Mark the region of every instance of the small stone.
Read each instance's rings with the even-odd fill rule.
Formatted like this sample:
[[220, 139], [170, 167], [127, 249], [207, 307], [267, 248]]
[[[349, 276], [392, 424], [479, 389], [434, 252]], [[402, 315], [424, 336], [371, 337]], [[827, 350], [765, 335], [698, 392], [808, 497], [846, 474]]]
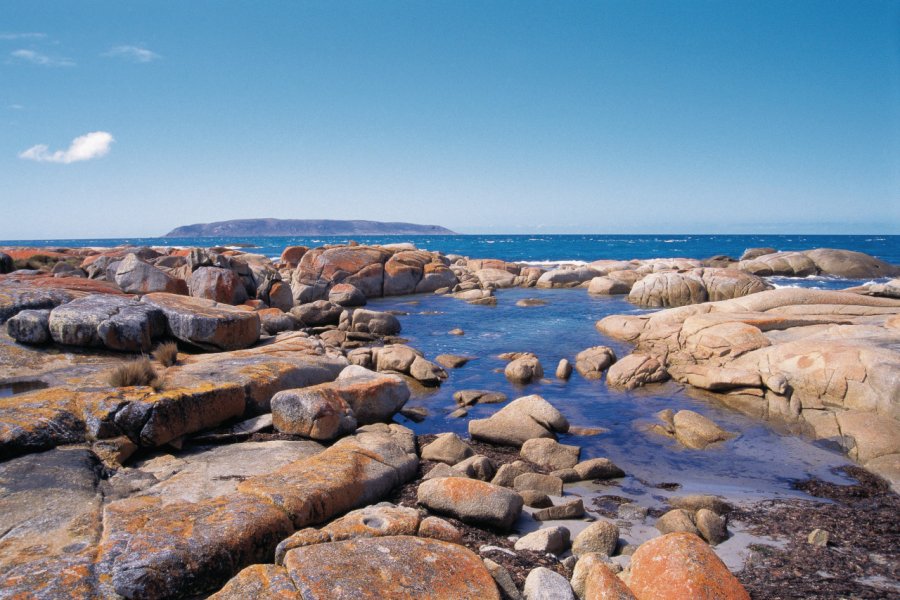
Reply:
[[544, 521], [556, 520], [575, 519], [584, 516], [585, 512], [582, 499], [579, 498], [562, 504], [553, 506], [535, 512], [531, 515], [535, 520]]
[[631, 521], [642, 521], [648, 516], [648, 508], [634, 503], [626, 503], [619, 506], [617, 510], [617, 517], [624, 520]]
[[578, 463], [574, 467], [575, 471], [579, 474], [581, 480], [591, 480], [595, 479], [606, 480], [625, 476], [625, 472], [609, 460], [605, 458], [595, 458]]
[[570, 378], [573, 370], [572, 366], [568, 359], [564, 358], [559, 361], [559, 362], [555, 372], [555, 376], [559, 379], [564, 381]]
[[575, 600], [575, 595], [567, 579], [563, 576], [551, 570], [544, 567], [539, 567], [532, 570], [527, 577], [524, 585], [523, 594], [526, 600]]
[[673, 509], [660, 517], [654, 526], [663, 534], [678, 532], [688, 532], [699, 536], [700, 534], [694, 523], [692, 514], [684, 509]]
[[469, 362], [470, 358], [463, 356], [448, 354], [442, 354], [435, 357], [435, 362], [443, 367], [453, 369], [460, 368]]
[[474, 455], [453, 465], [453, 469], [465, 474], [466, 476], [484, 481], [488, 481], [494, 476], [496, 469], [495, 465], [488, 457], [480, 455]]
[[708, 509], [702, 508], [695, 513], [695, 524], [701, 535], [706, 541], [712, 545], [716, 545], [726, 540], [728, 537], [725, 518]]
[[488, 571], [494, 579], [505, 600], [521, 600], [522, 597], [511, 577], [506, 569], [497, 563], [487, 558], [483, 558], [483, 562]]
[[550, 475], [558, 477], [565, 483], [570, 483], [575, 482], [583, 480], [582, 479], [578, 472], [572, 468], [565, 469], [560, 469], [552, 471]]
[[423, 480], [427, 480], [436, 478], [451, 477], [466, 477], [465, 474], [444, 463], [438, 463], [423, 476]]
[[504, 464], [500, 466], [491, 482], [495, 485], [506, 487], [513, 487], [516, 477], [522, 474], [534, 472], [532, 468], [522, 461], [515, 461], [512, 463]]
[[830, 537], [828, 530], [817, 528], [810, 532], [807, 538], [808, 543], [817, 547], [824, 547], [828, 545]]
[[521, 449], [521, 456], [533, 463], [551, 470], [565, 469], [574, 467], [578, 462], [581, 449], [577, 446], [559, 444], [556, 440], [545, 438], [536, 438], [525, 441]]
[[579, 533], [573, 542], [572, 553], [578, 556], [591, 552], [596, 552], [610, 556], [614, 554], [618, 542], [619, 532], [619, 528], [614, 524], [608, 521], [602, 520], [598, 520]]
[[419, 423], [425, 420], [428, 416], [428, 411], [425, 407], [418, 406], [414, 407], [404, 407], [400, 412], [401, 415], [414, 422]]
[[549, 475], [545, 475], [537, 473], [526, 473], [515, 477], [513, 488], [519, 491], [526, 490], [536, 490], [552, 496], [561, 496], [563, 492], [563, 483], [560, 478]]
[[455, 328], [447, 332], [451, 335], [461, 336], [465, 335], [465, 331], [459, 328]]
[[463, 535], [461, 531], [445, 520], [434, 516], [430, 516], [423, 519], [419, 525], [418, 532], [418, 536], [436, 539], [457, 544], [462, 544]]
[[552, 501], [547, 494], [534, 490], [522, 490], [520, 493], [526, 506], [539, 509], [553, 506]]
[[474, 450], [454, 433], [447, 433], [440, 435], [432, 442], [422, 448], [421, 455], [424, 460], [428, 460], [442, 462], [450, 465], [454, 465], [459, 462], [475, 454]]
[[528, 534], [519, 539], [515, 544], [514, 548], [517, 550], [525, 550], [557, 554], [564, 552], [569, 547], [570, 541], [570, 531], [566, 528], [561, 526], [543, 528]]

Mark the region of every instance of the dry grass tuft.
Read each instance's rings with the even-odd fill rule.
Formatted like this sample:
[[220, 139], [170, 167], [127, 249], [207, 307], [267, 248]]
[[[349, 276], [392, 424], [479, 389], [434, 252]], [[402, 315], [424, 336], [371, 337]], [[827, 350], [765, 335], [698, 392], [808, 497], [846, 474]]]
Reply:
[[166, 367], [172, 366], [177, 362], [178, 356], [178, 345], [174, 342], [166, 342], [157, 346], [153, 353], [153, 357], [161, 364]]
[[158, 391], [162, 386], [162, 381], [158, 376], [150, 360], [143, 356], [142, 358], [127, 362], [114, 369], [109, 375], [108, 382], [111, 386], [117, 387], [138, 386], [150, 386]]

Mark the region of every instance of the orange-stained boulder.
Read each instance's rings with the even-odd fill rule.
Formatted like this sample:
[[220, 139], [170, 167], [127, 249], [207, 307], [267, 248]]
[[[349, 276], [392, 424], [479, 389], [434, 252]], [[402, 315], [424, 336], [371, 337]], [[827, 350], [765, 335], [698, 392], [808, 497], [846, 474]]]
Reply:
[[737, 579], [706, 543], [699, 537], [690, 533], [679, 532], [660, 536], [642, 544], [632, 557], [629, 587], [637, 600], [749, 600], [750, 596]]
[[299, 592], [294, 585], [284, 568], [269, 564], [257, 564], [246, 568], [233, 578], [218, 592], [209, 597], [209, 600], [295, 600], [300, 598]]
[[188, 297], [164, 293], [154, 293], [143, 296], [142, 301], [161, 308], [166, 317], [169, 333], [181, 340], [210, 350], [234, 350], [251, 346], [259, 339], [260, 329], [260, 321], [257, 313], [245, 311], [207, 299]]
[[297, 588], [303, 590], [303, 598], [309, 600], [357, 600], [390, 598], [394, 600], [433, 598], [487, 600], [500, 599], [494, 580], [478, 556], [464, 547], [436, 540], [404, 536], [359, 539], [301, 547], [288, 552], [285, 558], [285, 567]]
[[193, 272], [188, 281], [188, 285], [191, 297], [204, 298], [218, 302], [233, 305], [241, 304], [248, 299], [247, 291], [240, 277], [233, 270], [216, 267], [200, 267]]
[[618, 578], [603, 562], [598, 562], [593, 565], [586, 578], [585, 583], [585, 587], [584, 600], [635, 600], [635, 597], [621, 579]]
[[302, 246], [288, 246], [283, 251], [280, 258], [280, 261], [291, 268], [295, 268], [309, 249], [308, 247]]

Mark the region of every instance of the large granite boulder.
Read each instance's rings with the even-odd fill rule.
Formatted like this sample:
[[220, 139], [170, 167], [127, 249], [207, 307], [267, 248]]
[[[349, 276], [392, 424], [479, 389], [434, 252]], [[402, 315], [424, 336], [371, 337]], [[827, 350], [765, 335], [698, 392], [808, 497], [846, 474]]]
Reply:
[[601, 274], [590, 267], [577, 267], [575, 268], [560, 268], [551, 270], [546, 272], [540, 276], [536, 283], [536, 287], [541, 288], [555, 288], [576, 287], [591, 280]]
[[129, 352], [149, 352], [155, 340], [166, 334], [166, 324], [163, 312], [160, 308], [121, 296], [97, 294], [83, 297], [53, 309], [50, 313], [48, 321], [50, 335], [56, 343], [73, 346], [104, 347], [114, 350]]
[[417, 496], [419, 503], [436, 512], [450, 515], [466, 523], [508, 530], [518, 518], [524, 505], [522, 497], [515, 491], [483, 481], [461, 477], [430, 478], [419, 485]]
[[[284, 559], [285, 571], [294, 587], [296, 596], [311, 600], [359, 600], [389, 598], [400, 600], [415, 600], [428, 597], [479, 600], [499, 600], [500, 596], [493, 578], [478, 556], [462, 546], [437, 540], [405, 536], [373, 537], [299, 547], [288, 552]], [[238, 598], [223, 591], [217, 598]], [[281, 588], [281, 580], [276, 580]]]
[[317, 300], [306, 304], [302, 304], [294, 307], [290, 310], [291, 315], [297, 320], [302, 327], [318, 327], [338, 324], [342, 313], [344, 309], [341, 305], [325, 300]]
[[804, 253], [815, 264], [821, 274], [837, 277], [852, 279], [891, 277], [900, 275], [900, 267], [882, 261], [864, 253], [846, 250], [822, 248], [808, 251]]
[[375, 311], [359, 309], [346, 310], [341, 314], [340, 323], [341, 328], [352, 332], [367, 333], [375, 335], [385, 336], [396, 335], [401, 331], [401, 325], [398, 319], [394, 315], [384, 312]]
[[655, 307], [673, 307], [736, 298], [759, 292], [773, 289], [771, 285], [758, 276], [735, 269], [719, 268], [702, 268], [676, 272], [670, 271], [654, 272], [637, 281], [629, 293], [629, 301], [642, 306]]
[[247, 290], [241, 278], [233, 270], [216, 267], [200, 267], [193, 272], [188, 282], [188, 286], [190, 290], [190, 295], [196, 298], [202, 298], [225, 304], [235, 305], [244, 303], [248, 298]]
[[576, 356], [576, 369], [580, 375], [586, 379], [592, 380], [601, 378], [604, 371], [616, 362], [617, 358], [613, 349], [607, 346], [597, 346], [580, 351]]
[[157, 292], [163, 292], [186, 295], [188, 291], [188, 286], [183, 280], [174, 278], [162, 270], [141, 260], [134, 254], [128, 254], [117, 266], [114, 277], [115, 282], [125, 293], [142, 294]]
[[44, 344], [50, 342], [51, 338], [49, 326], [49, 320], [50, 310], [45, 309], [43, 310], [23, 310], [8, 320], [6, 324], [8, 334], [18, 342], [25, 344], [36, 345]]
[[210, 350], [232, 350], [249, 347], [258, 341], [260, 333], [260, 321], [258, 315], [210, 300], [163, 293], [154, 293], [143, 296], [142, 302], [160, 309], [165, 314], [168, 334], [185, 342]]
[[469, 422], [468, 430], [471, 438], [501, 445], [520, 447], [527, 441], [534, 438], [555, 438], [555, 434], [568, 432], [569, 424], [565, 417], [547, 401], [535, 394], [514, 400], [487, 419], [476, 419]]
[[6, 274], [11, 272], [16, 269], [12, 257], [6, 253], [0, 252], [0, 274]]
[[665, 598], [673, 600], [693, 600], [697, 598], [715, 598], [721, 600], [749, 600], [750, 596], [736, 578], [703, 540], [691, 533], [672, 533], [649, 540], [639, 547], [631, 559], [629, 587], [637, 598]]
[[384, 265], [393, 254], [390, 250], [376, 247], [356, 246], [343, 246], [328, 248], [315, 248], [305, 253], [292, 277], [292, 284], [295, 299], [302, 303], [324, 298], [332, 286], [339, 283], [347, 283], [355, 286], [367, 297], [379, 297], [383, 295]]

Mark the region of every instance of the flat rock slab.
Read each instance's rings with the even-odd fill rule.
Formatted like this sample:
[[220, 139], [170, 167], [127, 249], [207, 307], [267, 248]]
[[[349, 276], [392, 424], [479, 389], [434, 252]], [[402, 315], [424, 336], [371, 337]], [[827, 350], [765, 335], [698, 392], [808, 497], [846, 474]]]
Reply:
[[166, 316], [169, 334], [183, 341], [210, 350], [235, 350], [251, 346], [258, 341], [260, 333], [260, 320], [255, 312], [247, 311], [206, 299], [189, 297], [166, 293], [152, 293], [144, 296], [142, 302], [160, 308]]
[[94, 596], [93, 559], [101, 530], [100, 465], [91, 452], [82, 448], [60, 449], [13, 459], [0, 464], [0, 550], [0, 596], [7, 598], [89, 598]]
[[496, 584], [479, 557], [464, 547], [436, 540], [404, 536], [351, 540], [303, 547], [289, 551], [285, 558], [285, 567], [298, 592], [298, 597], [307, 600], [351, 600], [391, 598], [396, 599], [444, 598], [482, 600], [500, 599]]

